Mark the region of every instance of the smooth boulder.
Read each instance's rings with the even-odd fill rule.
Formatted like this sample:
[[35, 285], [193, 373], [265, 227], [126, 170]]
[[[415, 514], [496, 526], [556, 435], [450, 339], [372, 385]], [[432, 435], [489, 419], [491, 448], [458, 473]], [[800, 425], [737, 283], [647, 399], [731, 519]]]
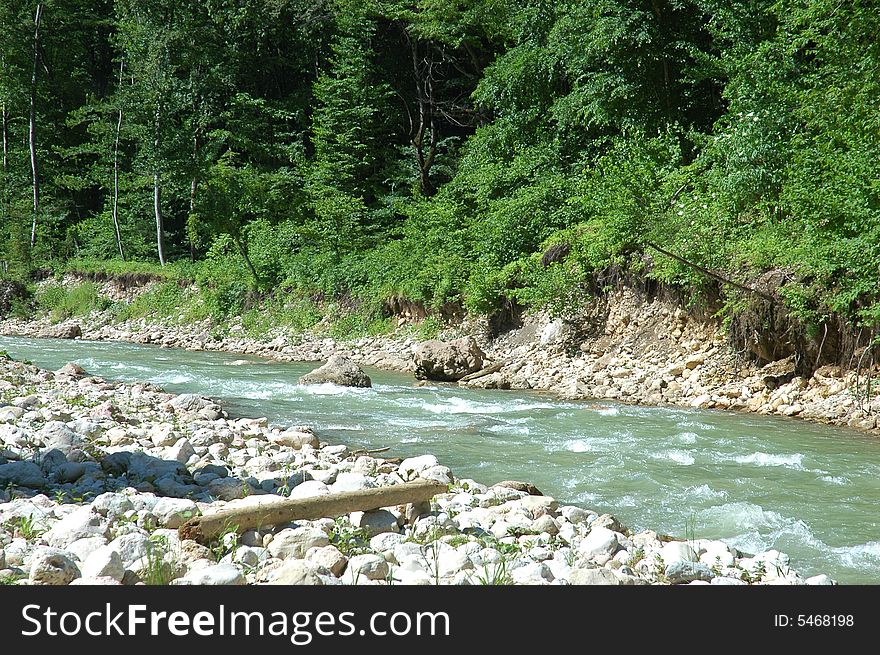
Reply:
[[300, 384], [319, 384], [330, 383], [342, 386], [357, 387], [371, 387], [371, 379], [356, 363], [340, 355], [332, 355], [325, 364], [298, 379]]
[[420, 344], [413, 353], [413, 360], [416, 378], [443, 381], [457, 381], [469, 374], [479, 371], [483, 368], [486, 361], [486, 356], [472, 336], [450, 341], [431, 340]]

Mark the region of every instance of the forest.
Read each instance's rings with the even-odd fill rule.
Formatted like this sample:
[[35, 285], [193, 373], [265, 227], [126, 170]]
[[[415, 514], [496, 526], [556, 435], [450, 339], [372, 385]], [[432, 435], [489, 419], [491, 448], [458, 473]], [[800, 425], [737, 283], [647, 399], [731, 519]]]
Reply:
[[[486, 315], [519, 307], [543, 307], [562, 313], [626, 276], [676, 289], [740, 330], [770, 326], [782, 312], [815, 340], [833, 330], [853, 335], [855, 345], [871, 343], [880, 324], [880, 15], [874, 2], [818, 0], [211, 0], [188, 3], [165, 0], [0, 0], [0, 110], [3, 150], [0, 190], [0, 256], [5, 277], [30, 285], [50, 270], [143, 272], [167, 280], [152, 302], [180, 307], [181, 281], [197, 282], [204, 310], [220, 320], [253, 309], [304, 328], [329, 311], [352, 329], [381, 330], [394, 303], [416, 303], [437, 317], [450, 305]], [[754, 312], [759, 303], [770, 303], [775, 312]]]

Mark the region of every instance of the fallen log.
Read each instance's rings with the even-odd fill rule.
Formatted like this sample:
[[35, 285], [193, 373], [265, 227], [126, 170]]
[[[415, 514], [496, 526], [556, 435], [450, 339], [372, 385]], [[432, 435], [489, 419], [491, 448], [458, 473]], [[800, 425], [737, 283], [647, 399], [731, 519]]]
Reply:
[[469, 374], [461, 378], [458, 382], [468, 382], [488, 375], [500, 371], [504, 367], [505, 363], [496, 363], [480, 370], [474, 373]]
[[428, 501], [438, 494], [448, 492], [448, 485], [431, 480], [418, 480], [412, 482], [361, 490], [279, 501], [271, 504], [225, 510], [191, 519], [178, 528], [180, 539], [191, 539], [204, 544], [221, 535], [231, 532], [241, 533], [247, 530], [272, 525], [279, 525], [300, 519], [304, 520], [335, 517], [358, 511], [367, 511], [411, 503], [415, 504]]

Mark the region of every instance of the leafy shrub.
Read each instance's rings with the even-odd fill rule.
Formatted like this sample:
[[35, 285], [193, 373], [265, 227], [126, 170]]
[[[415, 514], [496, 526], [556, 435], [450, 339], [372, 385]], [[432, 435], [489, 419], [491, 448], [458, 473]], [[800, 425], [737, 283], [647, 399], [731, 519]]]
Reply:
[[28, 318], [21, 315], [27, 312], [31, 298], [31, 294], [27, 287], [20, 281], [8, 279], [0, 279], [0, 318], [11, 316], [22, 318]]
[[37, 307], [50, 315], [51, 319], [57, 322], [76, 316], [84, 316], [94, 311], [102, 311], [110, 307], [111, 303], [108, 299], [100, 295], [95, 284], [86, 282], [69, 289], [55, 284], [49, 285], [37, 292], [36, 299]]

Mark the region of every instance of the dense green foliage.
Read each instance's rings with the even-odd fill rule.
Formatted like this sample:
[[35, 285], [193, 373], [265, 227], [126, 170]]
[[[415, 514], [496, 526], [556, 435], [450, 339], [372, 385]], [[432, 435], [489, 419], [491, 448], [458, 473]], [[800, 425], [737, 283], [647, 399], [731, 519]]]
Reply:
[[[782, 270], [781, 294], [794, 314], [815, 327], [835, 316], [871, 332], [880, 321], [880, 108], [880, 15], [872, 3], [822, 0], [761, 0], [731, 3], [714, 0], [248, 0], [181, 3], [162, 0], [0, 0], [0, 91], [5, 145], [0, 194], [0, 251], [11, 276], [25, 276], [32, 268], [117, 267], [122, 252], [133, 270], [155, 270], [162, 241], [175, 277], [198, 281], [203, 315], [221, 318], [241, 313], [254, 331], [262, 324], [255, 302], [299, 328], [319, 320], [318, 305], [367, 331], [383, 329], [381, 303], [400, 297], [435, 308], [454, 300], [472, 310], [490, 312], [510, 302], [556, 306], [571, 302], [596, 272], [613, 266], [687, 288], [719, 284], [699, 266], [748, 287], [769, 270]], [[35, 216], [28, 136], [32, 100], [42, 202]], [[155, 302], [175, 306], [182, 292], [170, 282], [155, 293]], [[742, 292], [721, 284], [729, 313], [742, 305]], [[91, 300], [84, 290], [58, 311], [72, 311]], [[33, 20], [38, 3], [44, 8], [36, 50]], [[28, 243], [32, 221], [38, 226], [34, 246]], [[119, 239], [114, 228], [114, 205], [118, 207]], [[558, 258], [543, 256], [555, 244]]]

